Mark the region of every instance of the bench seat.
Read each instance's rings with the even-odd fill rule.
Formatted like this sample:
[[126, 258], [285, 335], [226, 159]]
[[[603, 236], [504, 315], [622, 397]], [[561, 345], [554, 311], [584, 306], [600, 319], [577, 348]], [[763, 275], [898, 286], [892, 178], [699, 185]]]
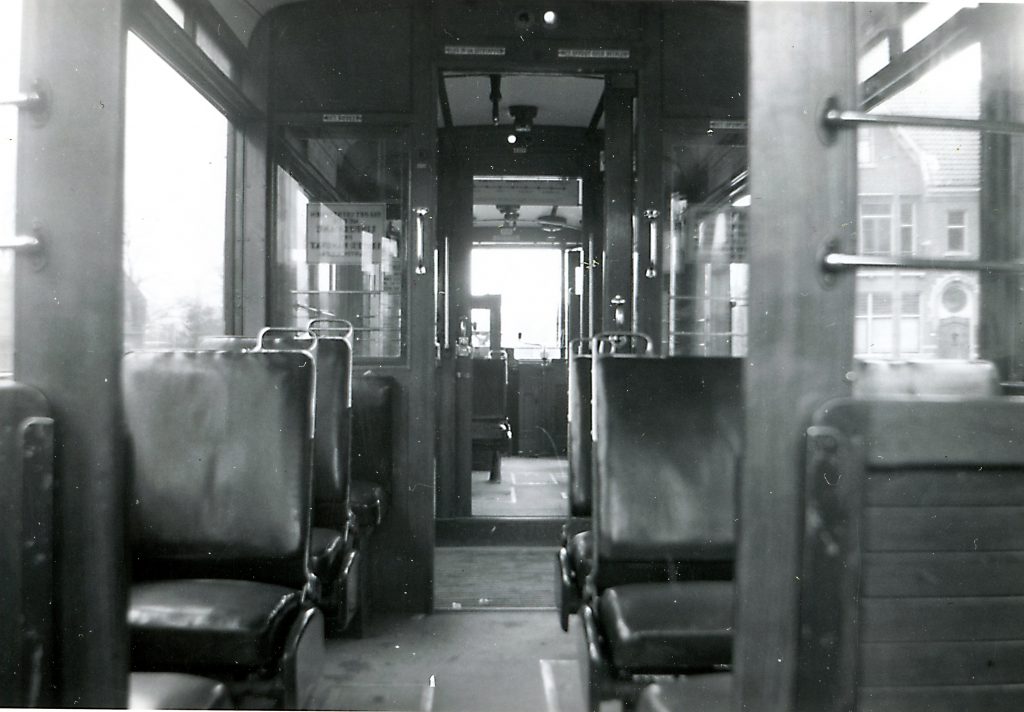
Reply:
[[226, 666], [248, 669], [264, 669], [276, 665], [282, 653], [289, 630], [301, 607], [300, 591], [273, 584], [225, 579], [186, 579], [136, 583], [130, 589], [128, 620], [131, 633], [132, 667], [143, 670], [199, 670], [222, 669]]
[[680, 674], [691, 671], [712, 669], [731, 663], [733, 616], [732, 612], [733, 584], [725, 581], [696, 581], [690, 582], [628, 584], [607, 589], [600, 595], [599, 616], [610, 652], [612, 664], [621, 671], [657, 674]]
[[220, 682], [199, 676], [177, 673], [137, 672], [131, 674], [129, 680], [129, 709], [149, 710], [164, 709], [232, 709], [231, 699], [226, 686]]

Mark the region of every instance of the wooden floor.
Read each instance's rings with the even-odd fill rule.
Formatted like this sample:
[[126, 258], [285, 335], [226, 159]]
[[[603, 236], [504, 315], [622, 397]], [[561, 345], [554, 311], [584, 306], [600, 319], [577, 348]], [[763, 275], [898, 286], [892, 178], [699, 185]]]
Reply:
[[555, 545], [537, 547], [441, 547], [435, 553], [435, 614], [375, 617], [365, 639], [329, 639], [325, 668], [313, 706], [319, 709], [418, 712], [582, 712], [585, 708], [580, 659], [582, 632], [574, 628], [567, 634], [560, 629], [554, 606]]
[[567, 496], [568, 475], [566, 459], [553, 457], [533, 458], [511, 456], [502, 458], [502, 482], [491, 483], [487, 471], [474, 471], [472, 475], [472, 512], [473, 516], [498, 517], [565, 517], [567, 512]]

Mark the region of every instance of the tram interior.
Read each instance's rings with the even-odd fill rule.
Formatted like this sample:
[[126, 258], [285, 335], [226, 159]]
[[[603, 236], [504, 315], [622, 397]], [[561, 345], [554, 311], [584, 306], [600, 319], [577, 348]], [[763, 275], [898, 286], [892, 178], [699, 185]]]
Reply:
[[[260, 708], [443, 712], [765, 710], [896, 712], [1021, 709], [1024, 704], [1024, 485], [1024, 351], [1019, 338], [1024, 110], [1024, 8], [966, 3], [768, 3], [596, 0], [112, 0], [62, 5], [63, 0], [16, 0], [0, 6], [0, 89], [19, 97], [0, 113], [0, 225], [19, 237], [0, 251], [0, 605], [0, 705], [13, 707]], [[84, 48], [103, 48], [103, 62], [85, 62]]]

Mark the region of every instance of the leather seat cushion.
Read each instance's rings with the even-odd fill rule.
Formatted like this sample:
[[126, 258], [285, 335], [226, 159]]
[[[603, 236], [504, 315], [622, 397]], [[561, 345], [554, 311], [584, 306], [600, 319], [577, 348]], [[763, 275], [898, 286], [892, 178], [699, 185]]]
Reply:
[[350, 506], [355, 517], [357, 529], [365, 529], [376, 526], [382, 521], [386, 513], [387, 504], [385, 491], [381, 486], [365, 480], [353, 480], [350, 485]]
[[592, 567], [594, 551], [593, 546], [593, 532], [588, 530], [576, 534], [569, 539], [567, 546], [571, 564], [577, 580], [582, 583], [583, 579], [590, 573]]
[[322, 586], [327, 586], [336, 579], [339, 573], [344, 556], [346, 545], [345, 538], [337, 531], [333, 529], [314, 527], [311, 531], [310, 556], [310, 566], [313, 573], [319, 580]]
[[600, 595], [599, 620], [610, 649], [613, 667], [630, 673], [679, 674], [689, 671], [704, 670], [731, 663], [733, 618], [733, 583], [725, 581], [684, 582], [628, 584], [607, 589]]
[[273, 665], [281, 653], [288, 630], [300, 609], [300, 592], [282, 586], [248, 581], [209, 579], [188, 579], [137, 583], [130, 587], [128, 621], [130, 627], [132, 667], [138, 670], [168, 670], [183, 671], [234, 668], [253, 669]]
[[164, 709], [229, 709], [233, 706], [225, 684], [206, 678], [192, 675], [176, 673], [151, 673], [137, 672], [131, 674], [129, 680], [129, 708], [145, 710]]

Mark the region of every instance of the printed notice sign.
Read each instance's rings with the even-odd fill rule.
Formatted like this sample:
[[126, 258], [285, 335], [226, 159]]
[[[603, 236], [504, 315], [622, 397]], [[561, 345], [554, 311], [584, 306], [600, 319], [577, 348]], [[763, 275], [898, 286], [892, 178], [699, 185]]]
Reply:
[[308, 263], [323, 263], [361, 265], [363, 260], [365, 236], [370, 235], [378, 242], [384, 236], [386, 227], [386, 206], [382, 203], [309, 203], [307, 209], [306, 243]]

